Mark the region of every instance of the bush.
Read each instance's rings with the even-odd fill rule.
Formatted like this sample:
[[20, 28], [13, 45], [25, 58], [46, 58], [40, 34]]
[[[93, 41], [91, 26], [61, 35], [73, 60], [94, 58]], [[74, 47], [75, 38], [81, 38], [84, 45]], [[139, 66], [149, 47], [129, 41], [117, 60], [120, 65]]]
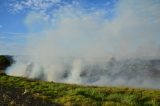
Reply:
[[9, 66], [12, 64], [12, 60], [10, 56], [5, 56], [1, 55], [0, 58], [0, 70], [4, 70]]

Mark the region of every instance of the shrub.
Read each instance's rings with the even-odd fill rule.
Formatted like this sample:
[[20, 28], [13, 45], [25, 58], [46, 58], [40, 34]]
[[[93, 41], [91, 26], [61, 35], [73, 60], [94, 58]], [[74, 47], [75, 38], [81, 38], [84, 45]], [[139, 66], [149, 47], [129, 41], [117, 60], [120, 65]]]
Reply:
[[11, 65], [13, 61], [12, 62], [11, 57], [7, 56], [5, 56], [1, 55], [0, 58], [0, 70], [4, 70], [9, 66]]

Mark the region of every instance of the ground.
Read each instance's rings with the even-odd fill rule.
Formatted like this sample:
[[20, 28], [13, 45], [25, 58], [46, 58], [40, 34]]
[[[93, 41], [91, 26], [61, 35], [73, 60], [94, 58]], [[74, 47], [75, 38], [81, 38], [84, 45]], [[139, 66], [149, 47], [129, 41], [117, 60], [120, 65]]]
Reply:
[[[82, 85], [68, 84], [52, 82], [40, 81], [42, 80], [29, 79], [21, 77], [8, 76], [1, 69], [0, 74], [0, 106], [6, 106], [10, 105], [15, 106], [61, 106], [112, 106], [160, 106], [160, 89], [146, 89], [142, 88], [118, 87], [110, 87], [86, 86]], [[4, 70], [4, 69], [10, 65], [10, 62], [7, 62], [6, 58], [2, 57], [0, 57], [1, 63], [0, 65], [4, 65], [2, 69]]]
[[160, 89], [149, 89], [121, 87], [107, 87], [87, 86], [71, 84], [68, 84], [51, 82], [47, 82], [38, 80], [28, 79], [20, 77], [16, 77], [4, 75], [0, 75], [0, 96], [0, 105], [4, 106], [7, 105], [17, 105], [21, 106], [22, 105], [26, 106], [31, 105], [38, 106], [42, 105], [43, 106], [59, 106], [63, 105], [68, 106], [160, 106]]

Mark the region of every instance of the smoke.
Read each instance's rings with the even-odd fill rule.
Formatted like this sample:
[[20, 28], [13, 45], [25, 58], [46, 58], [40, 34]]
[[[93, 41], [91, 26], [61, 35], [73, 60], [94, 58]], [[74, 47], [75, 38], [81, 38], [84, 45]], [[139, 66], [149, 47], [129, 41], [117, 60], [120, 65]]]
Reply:
[[27, 15], [24, 21], [30, 32], [27, 39], [27, 46], [24, 52], [27, 56], [22, 58], [18, 57], [15, 57], [16, 63], [9, 68], [7, 72], [10, 75], [21, 76], [59, 82], [74, 83], [80, 84], [101, 85], [112, 85], [117, 86], [117, 85], [160, 88], [159, 81], [160, 83], [160, 62], [156, 59], [160, 59], [160, 45], [159, 41], [160, 39], [159, 35], [160, 27], [160, 14], [158, 10], [160, 10], [160, 2], [153, 0], [131, 0], [121, 0], [116, 3], [114, 8], [110, 10], [107, 10], [103, 8], [94, 9], [89, 11], [79, 4], [77, 2], [62, 6], [48, 16], [44, 13], [40, 12], [32, 11]]

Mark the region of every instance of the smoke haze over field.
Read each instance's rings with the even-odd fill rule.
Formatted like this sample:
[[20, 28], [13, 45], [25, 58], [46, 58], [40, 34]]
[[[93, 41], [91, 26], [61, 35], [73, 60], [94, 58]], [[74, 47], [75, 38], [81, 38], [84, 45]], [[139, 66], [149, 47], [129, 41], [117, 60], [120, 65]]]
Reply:
[[16, 57], [16, 63], [11, 66], [7, 71], [8, 75], [23, 76], [33, 78], [37, 78], [49, 81], [55, 81], [60, 82], [84, 84], [103, 85], [121, 85], [145, 87], [160, 88], [160, 64], [158, 60], [155, 63], [155, 59], [160, 59], [160, 2], [157, 0], [118, 0], [112, 9], [99, 8], [87, 9], [82, 6], [80, 1], [69, 3], [59, 7], [54, 13], [50, 13], [31, 11], [28, 13], [24, 21], [25, 24], [29, 30], [29, 33], [27, 39], [27, 45], [23, 53], [30, 57], [28, 59]]

